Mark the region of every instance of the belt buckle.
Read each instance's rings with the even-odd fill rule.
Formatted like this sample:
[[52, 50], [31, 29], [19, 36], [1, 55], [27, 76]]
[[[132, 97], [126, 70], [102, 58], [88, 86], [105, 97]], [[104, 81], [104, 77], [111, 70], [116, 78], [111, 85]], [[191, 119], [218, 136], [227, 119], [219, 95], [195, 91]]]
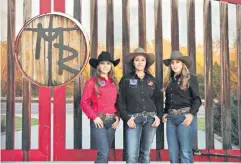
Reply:
[[144, 118], [145, 116], [145, 115], [147, 112], [148, 111], [144, 111], [141, 113]]
[[106, 115], [102, 113], [98, 113], [99, 117], [103, 120], [105, 120]]
[[175, 109], [171, 109], [170, 112], [171, 114], [176, 115], [178, 114], [178, 111]]
[[174, 111], [174, 115], [178, 115], [178, 112], [175, 108]]

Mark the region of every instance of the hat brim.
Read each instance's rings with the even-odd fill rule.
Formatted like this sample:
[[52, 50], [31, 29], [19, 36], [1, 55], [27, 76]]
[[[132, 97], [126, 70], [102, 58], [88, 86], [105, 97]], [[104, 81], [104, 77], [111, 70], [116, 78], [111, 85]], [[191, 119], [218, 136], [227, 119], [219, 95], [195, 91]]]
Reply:
[[154, 54], [150, 53], [143, 53], [137, 52], [139, 53], [129, 53], [129, 55], [125, 57], [125, 63], [132, 65], [131, 61], [132, 61], [133, 58], [140, 55], [145, 57], [147, 61], [146, 66], [149, 67], [155, 62], [155, 58]]
[[[89, 61], [90, 66], [96, 69], [99, 63], [99, 60], [97, 59], [91, 58]], [[110, 62], [114, 65], [114, 67], [118, 65], [120, 61], [120, 59], [118, 59], [114, 61], [107, 61]]]
[[163, 60], [163, 63], [167, 66], [169, 66], [171, 61], [174, 60], [179, 60], [183, 62], [184, 64], [185, 62], [185, 65], [189, 68], [191, 68], [193, 63], [193, 61], [191, 57], [189, 56], [183, 56], [179, 57], [170, 59], [167, 59]]

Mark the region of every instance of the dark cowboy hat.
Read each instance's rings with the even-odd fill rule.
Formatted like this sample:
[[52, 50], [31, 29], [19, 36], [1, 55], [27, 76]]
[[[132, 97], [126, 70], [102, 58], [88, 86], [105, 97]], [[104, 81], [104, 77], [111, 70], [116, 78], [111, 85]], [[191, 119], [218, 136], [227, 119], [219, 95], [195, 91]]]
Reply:
[[142, 55], [146, 58], [146, 62], [147, 60], [146, 66], [149, 67], [155, 62], [155, 57], [153, 53], [149, 53], [145, 52], [146, 51], [142, 48], [136, 48], [133, 53], [129, 53], [129, 54], [126, 58], [125, 62], [131, 65], [133, 64], [131, 62], [133, 58], [137, 56]]
[[92, 58], [89, 60], [89, 64], [94, 68], [96, 69], [98, 64], [103, 61], [107, 61], [113, 63], [114, 66], [117, 66], [119, 64], [120, 60], [121, 59], [113, 60], [112, 61], [111, 55], [110, 53], [106, 51], [103, 51], [99, 54], [98, 59]]
[[189, 56], [185, 56], [179, 51], [174, 51], [171, 53], [171, 57], [168, 59], [163, 60], [163, 62], [166, 66], [170, 66], [169, 65], [172, 60], [179, 60], [183, 62], [188, 68], [191, 68], [193, 63], [193, 61], [191, 57]]

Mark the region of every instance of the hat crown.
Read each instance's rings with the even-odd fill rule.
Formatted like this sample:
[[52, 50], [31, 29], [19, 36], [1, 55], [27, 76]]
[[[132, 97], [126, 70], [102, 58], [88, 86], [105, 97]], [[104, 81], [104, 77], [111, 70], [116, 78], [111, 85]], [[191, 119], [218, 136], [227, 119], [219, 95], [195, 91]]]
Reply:
[[183, 54], [181, 52], [177, 51], [173, 51], [171, 54], [170, 60], [171, 59], [173, 59], [178, 58], [183, 56]]
[[111, 61], [112, 59], [111, 58], [111, 54], [110, 53], [106, 51], [102, 51], [100, 55], [98, 56], [98, 60], [101, 61], [106, 61], [104, 60], [108, 61]]
[[146, 53], [144, 49], [139, 47], [140, 48], [136, 48], [134, 51], [134, 53]]

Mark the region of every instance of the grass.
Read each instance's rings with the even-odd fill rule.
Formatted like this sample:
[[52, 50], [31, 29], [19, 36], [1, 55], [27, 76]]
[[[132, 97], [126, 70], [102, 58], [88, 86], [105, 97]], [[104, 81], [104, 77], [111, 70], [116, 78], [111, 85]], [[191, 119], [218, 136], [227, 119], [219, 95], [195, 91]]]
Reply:
[[205, 130], [205, 117], [198, 117], [198, 130]]
[[[15, 117], [15, 129], [17, 131], [22, 129], [22, 117], [17, 116]], [[1, 132], [4, 132], [5, 131], [4, 129], [6, 128], [6, 115], [1, 115]], [[38, 119], [34, 118], [31, 119], [31, 126], [33, 126], [33, 125], [38, 125]], [[4, 129], [2, 129], [3, 127]], [[4, 130], [4, 131], [2, 131], [2, 130]], [[5, 127], [5, 128], [4, 128]]]

